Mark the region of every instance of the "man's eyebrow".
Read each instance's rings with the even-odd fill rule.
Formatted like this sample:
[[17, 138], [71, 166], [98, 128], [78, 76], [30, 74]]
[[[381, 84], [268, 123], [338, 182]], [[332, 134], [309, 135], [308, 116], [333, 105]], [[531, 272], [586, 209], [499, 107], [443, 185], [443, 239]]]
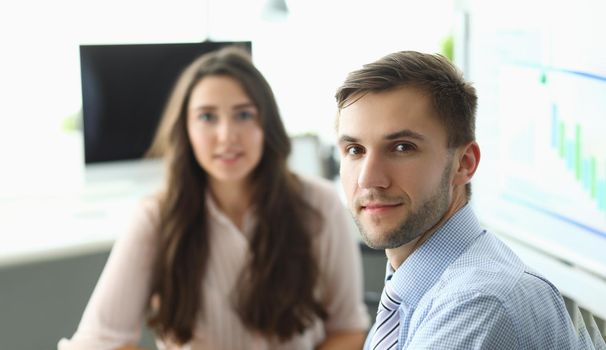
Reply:
[[408, 129], [404, 129], [406, 130], [401, 130], [396, 132], [385, 135], [384, 138], [388, 140], [393, 140], [401, 138], [410, 138], [415, 139], [420, 141], [424, 141], [425, 137], [422, 135], [418, 133]]
[[[385, 135], [383, 139], [390, 140], [396, 140], [402, 138], [410, 138], [415, 139], [423, 142], [426, 138], [421, 134], [408, 129], [404, 129], [396, 132]], [[360, 142], [359, 139], [348, 135], [341, 135], [338, 140], [338, 144], [349, 143], [356, 143]]]
[[349, 143], [356, 143], [359, 141], [358, 139], [351, 136], [346, 135], [342, 135], [338, 140], [338, 144]]

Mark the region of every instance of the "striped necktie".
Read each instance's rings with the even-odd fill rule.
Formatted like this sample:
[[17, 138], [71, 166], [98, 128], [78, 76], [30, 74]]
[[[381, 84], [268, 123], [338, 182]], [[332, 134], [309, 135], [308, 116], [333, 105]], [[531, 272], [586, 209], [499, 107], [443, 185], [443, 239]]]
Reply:
[[378, 350], [395, 349], [397, 345], [399, 333], [399, 321], [398, 308], [401, 302], [401, 298], [393, 290], [391, 286], [391, 280], [387, 280], [385, 284], [381, 297], [376, 318], [376, 328], [370, 344], [370, 350]]

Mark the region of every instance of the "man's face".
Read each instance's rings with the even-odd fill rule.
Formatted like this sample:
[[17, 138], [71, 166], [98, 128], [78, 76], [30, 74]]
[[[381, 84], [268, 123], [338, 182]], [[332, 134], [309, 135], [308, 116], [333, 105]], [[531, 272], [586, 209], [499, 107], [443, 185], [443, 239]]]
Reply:
[[338, 127], [338, 139], [341, 158], [340, 176], [349, 206], [367, 244], [375, 249], [387, 249], [399, 247], [410, 242], [435, 226], [446, 212], [451, 202], [453, 155], [447, 147], [447, 133], [435, 115], [428, 97], [414, 87], [405, 87], [385, 92], [369, 93], [340, 111]]

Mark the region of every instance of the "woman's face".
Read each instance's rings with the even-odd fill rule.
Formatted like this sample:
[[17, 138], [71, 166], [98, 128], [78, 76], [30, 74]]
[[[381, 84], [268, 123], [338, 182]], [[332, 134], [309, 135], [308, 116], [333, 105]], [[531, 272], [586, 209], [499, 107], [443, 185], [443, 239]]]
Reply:
[[187, 131], [196, 158], [201, 167], [208, 173], [211, 186], [223, 184], [240, 185], [244, 184], [262, 157], [264, 134], [260, 124], [259, 110], [237, 80], [228, 76], [207, 76], [198, 82], [192, 90], [187, 110]]

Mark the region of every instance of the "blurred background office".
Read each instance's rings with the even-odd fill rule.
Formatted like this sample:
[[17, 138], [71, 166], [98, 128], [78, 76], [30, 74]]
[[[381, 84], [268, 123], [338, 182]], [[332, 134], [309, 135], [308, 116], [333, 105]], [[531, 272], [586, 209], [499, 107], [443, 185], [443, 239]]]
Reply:
[[[291, 164], [297, 171], [335, 178], [334, 129], [334, 91], [348, 72], [391, 52], [405, 49], [441, 53], [451, 58], [475, 84], [479, 97], [477, 136], [483, 152], [482, 163], [474, 181], [473, 203], [485, 225], [500, 235], [528, 264], [551, 279], [566, 297], [571, 309], [578, 305], [586, 318], [594, 317], [605, 335], [606, 303], [606, 127], [606, 47], [601, 43], [606, 34], [606, 3], [600, 0], [554, 1], [357, 0], [245, 0], [105, 1], [35, 0], [0, 4], [0, 279], [0, 349], [51, 349], [60, 337], [72, 335], [113, 242], [123, 230], [135, 202], [160, 184], [161, 170], [157, 163], [134, 159], [115, 162], [86, 162], [83, 127], [80, 45], [195, 43], [205, 41], [250, 41], [253, 59], [273, 87], [287, 129], [296, 144]], [[382, 285], [385, 257], [362, 246], [364, 259], [366, 300], [372, 315]], [[142, 343], [152, 349], [148, 332]]]

